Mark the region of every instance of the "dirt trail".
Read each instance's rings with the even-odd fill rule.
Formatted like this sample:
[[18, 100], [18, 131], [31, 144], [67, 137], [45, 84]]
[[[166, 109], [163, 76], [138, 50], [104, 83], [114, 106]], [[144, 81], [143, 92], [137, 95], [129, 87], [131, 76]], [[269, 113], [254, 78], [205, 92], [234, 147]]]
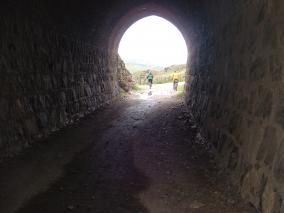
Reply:
[[[1, 198], [5, 197], [0, 203], [0, 212], [12, 212], [21, 207], [17, 212], [22, 213], [46, 213], [83, 212], [106, 213], [196, 213], [249, 213], [254, 211], [242, 202], [220, 175], [210, 155], [210, 151], [202, 139], [198, 137], [195, 125], [188, 116], [182, 98], [176, 97], [174, 93], [170, 92], [170, 85], [158, 87], [154, 85], [151, 97], [146, 91], [132, 96], [88, 117], [75, 126], [62, 131], [51, 137], [45, 143], [30, 150], [11, 162], [4, 164], [0, 170], [1, 174], [5, 174], [0, 180], [0, 186], [2, 186]], [[13, 195], [7, 194], [17, 190]]]

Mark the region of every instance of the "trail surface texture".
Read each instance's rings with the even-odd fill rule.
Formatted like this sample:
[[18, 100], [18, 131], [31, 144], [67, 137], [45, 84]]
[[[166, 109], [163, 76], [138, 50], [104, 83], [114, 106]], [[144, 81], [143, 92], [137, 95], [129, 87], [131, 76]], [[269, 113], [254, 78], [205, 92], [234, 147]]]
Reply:
[[3, 164], [0, 169], [1, 174], [0, 183], [1, 190], [0, 213], [59, 213], [70, 212], [83, 213], [87, 212], [102, 213], [222, 213], [249, 213], [254, 211], [240, 200], [235, 190], [225, 181], [226, 176], [219, 172], [212, 157], [210, 147], [201, 137], [181, 98], [171, 91], [171, 84], [158, 86], [154, 85], [152, 95], [148, 95], [148, 91], [141, 91], [115, 103], [81, 121], [77, 124], [51, 136], [47, 141], [30, 149], [18, 157]]

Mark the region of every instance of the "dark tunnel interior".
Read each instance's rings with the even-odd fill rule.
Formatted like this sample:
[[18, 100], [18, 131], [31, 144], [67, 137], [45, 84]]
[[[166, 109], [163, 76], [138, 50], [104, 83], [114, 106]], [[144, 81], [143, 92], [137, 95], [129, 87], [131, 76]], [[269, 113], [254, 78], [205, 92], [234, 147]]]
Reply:
[[[150, 15], [157, 15], [170, 21], [181, 31], [190, 50], [186, 74], [185, 108], [193, 117], [200, 130], [200, 134], [210, 142], [219, 165], [230, 174], [230, 180], [237, 186], [242, 198], [260, 212], [267, 213], [284, 213], [284, 112], [283, 70], [284, 66], [284, 2], [280, 0], [174, 0], [126, 0], [122, 1], [114, 0], [95, 1], [91, 0], [25, 0], [3, 0], [0, 4], [0, 111], [0, 158], [5, 162], [13, 161], [14, 157], [31, 147], [36, 146], [46, 139], [52, 137], [65, 128], [112, 104], [119, 96], [118, 72], [121, 62], [117, 52], [119, 43], [124, 33], [135, 21]], [[2, 209], [5, 204], [0, 202]]]

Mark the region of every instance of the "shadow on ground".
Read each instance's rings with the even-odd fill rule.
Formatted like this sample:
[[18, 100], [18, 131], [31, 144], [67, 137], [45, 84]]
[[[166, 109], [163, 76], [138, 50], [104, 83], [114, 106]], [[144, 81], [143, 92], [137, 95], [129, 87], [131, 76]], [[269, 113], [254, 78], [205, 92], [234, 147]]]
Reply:
[[23, 213], [38, 212], [44, 213], [69, 212], [103, 212], [108, 213], [119, 212], [117, 213], [138, 212], [145, 213], [149, 212], [141, 203], [138, 196], [139, 192], [146, 190], [150, 183], [148, 178], [135, 167], [133, 159], [133, 154], [132, 149], [128, 142], [120, 145], [120, 156], [113, 154], [114, 151], [105, 146], [95, 150], [81, 152], [66, 168], [66, 172], [63, 178], [51, 186], [49, 190], [33, 199], [29, 204], [19, 212]]

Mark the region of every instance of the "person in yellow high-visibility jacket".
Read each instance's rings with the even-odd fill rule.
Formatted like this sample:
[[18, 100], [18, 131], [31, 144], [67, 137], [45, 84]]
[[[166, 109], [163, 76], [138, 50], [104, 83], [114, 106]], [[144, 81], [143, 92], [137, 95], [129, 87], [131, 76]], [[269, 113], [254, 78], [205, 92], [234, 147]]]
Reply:
[[173, 84], [173, 90], [176, 91], [177, 91], [178, 84], [179, 80], [179, 76], [176, 72], [175, 70], [172, 76]]

